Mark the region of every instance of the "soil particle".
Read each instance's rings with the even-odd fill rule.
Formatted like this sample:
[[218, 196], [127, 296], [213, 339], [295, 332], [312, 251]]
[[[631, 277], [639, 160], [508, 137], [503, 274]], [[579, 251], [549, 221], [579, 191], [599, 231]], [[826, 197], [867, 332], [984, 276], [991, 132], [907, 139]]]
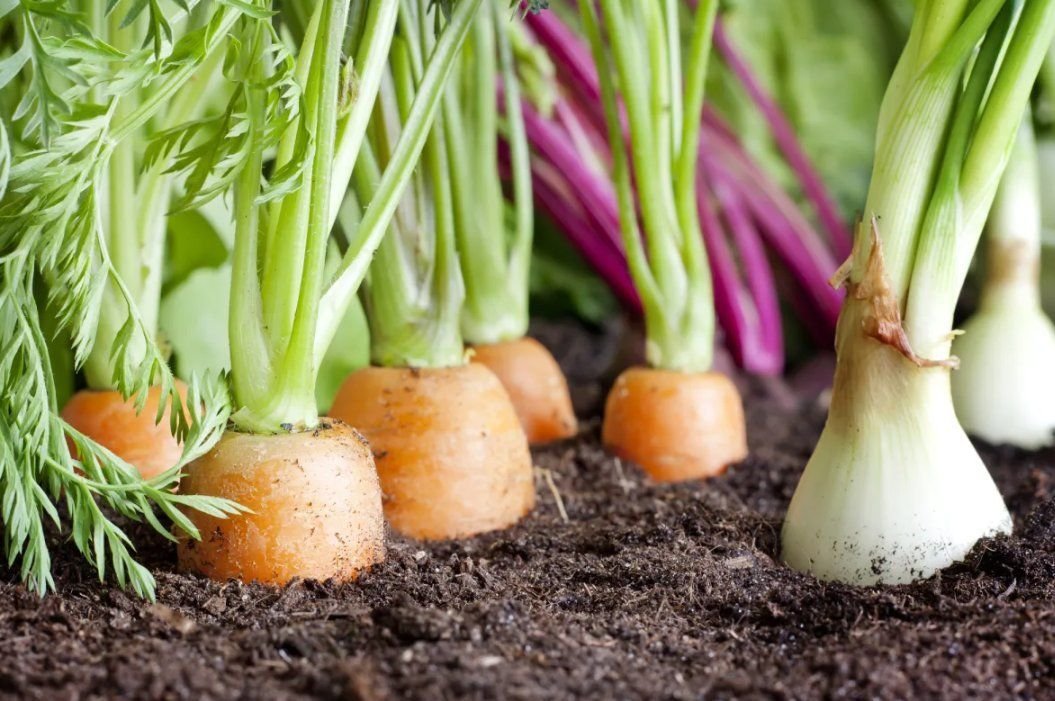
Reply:
[[40, 600], [8, 577], [0, 586], [0, 699], [517, 699], [944, 698], [1052, 698], [1055, 694], [1055, 450], [1032, 453], [980, 446], [1016, 519], [1016, 535], [985, 540], [961, 563], [920, 584], [863, 589], [821, 582], [783, 567], [778, 558], [780, 520], [822, 424], [823, 411], [811, 401], [789, 401], [788, 389], [774, 390], [774, 383], [748, 382], [745, 400], [753, 452], [747, 461], [705, 484], [652, 486], [633, 465], [608, 457], [599, 446], [598, 409], [612, 375], [605, 363], [606, 333], [584, 335], [562, 329], [541, 335], [568, 366], [575, 391], [589, 396], [581, 437], [536, 451], [538, 508], [527, 520], [507, 531], [458, 542], [425, 544], [390, 537], [388, 560], [350, 585], [298, 581], [282, 588], [209, 581], [176, 573], [173, 546], [140, 528], [133, 531], [143, 557], [158, 579], [158, 602], [148, 604], [100, 583], [66, 544], [55, 552], [58, 593]]

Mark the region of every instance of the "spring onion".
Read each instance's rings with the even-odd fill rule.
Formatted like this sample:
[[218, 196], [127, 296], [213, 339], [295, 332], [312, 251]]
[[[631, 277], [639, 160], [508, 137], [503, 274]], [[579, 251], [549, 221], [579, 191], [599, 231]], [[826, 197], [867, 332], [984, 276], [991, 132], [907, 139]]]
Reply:
[[954, 407], [964, 429], [993, 443], [1007, 443], [1031, 450], [1051, 444], [1055, 436], [1055, 374], [1049, 370], [1049, 359], [1055, 355], [1055, 328], [1040, 306], [1039, 280], [1041, 244], [1040, 191], [1036, 148], [1030, 116], [1023, 122], [989, 218], [985, 261], [986, 271], [978, 311], [964, 324], [964, 333], [955, 340], [952, 350], [960, 360], [960, 369], [951, 377]]
[[1002, 1], [925, 0], [917, 4], [909, 39], [886, 92], [880, 115], [875, 162], [864, 219], [857, 231], [854, 253], [843, 272], [848, 292], [837, 334], [837, 366], [828, 420], [791, 501], [783, 529], [783, 557], [789, 565], [820, 577], [860, 584], [907, 582], [925, 577], [965, 556], [980, 538], [1011, 530], [1009, 514], [980, 457], [956, 419], [950, 389], [952, 319], [956, 302], [1045, 52], [1055, 32], [1055, 3], [1048, 0]]

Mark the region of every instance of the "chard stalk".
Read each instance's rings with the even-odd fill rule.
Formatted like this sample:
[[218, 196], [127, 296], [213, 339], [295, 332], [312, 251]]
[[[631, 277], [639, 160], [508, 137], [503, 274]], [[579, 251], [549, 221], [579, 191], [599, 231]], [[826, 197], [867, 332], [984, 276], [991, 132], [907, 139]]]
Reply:
[[[830, 343], [842, 298], [827, 282], [838, 266], [827, 245], [786, 194], [752, 162], [722, 121], [710, 110], [705, 110], [700, 127], [700, 144], [695, 158], [674, 159], [679, 226], [691, 218], [684, 184], [693, 182], [714, 284], [715, 311], [725, 333], [725, 340], [736, 361], [751, 372], [778, 373], [783, 363], [780, 311], [768, 255], [754, 242], [759, 237], [788, 269], [799, 290], [792, 301], [801, 311], [801, 318], [820, 343]], [[619, 204], [613, 182], [613, 157], [606, 142], [607, 128], [599, 78], [589, 47], [551, 11], [528, 17], [531, 35], [561, 69], [557, 77], [563, 90], [530, 95], [523, 108], [530, 145], [536, 155], [531, 164], [538, 207], [550, 217], [631, 311], [638, 314], [644, 304], [628, 282], [634, 247], [628, 256], [619, 235]], [[692, 113], [692, 97], [684, 94], [681, 110]], [[618, 119], [627, 139], [627, 119], [622, 113]], [[695, 78], [686, 78], [686, 86], [702, 86]], [[692, 126], [682, 119], [680, 132]], [[690, 55], [701, 56], [697, 48], [690, 48]], [[697, 170], [685, 172], [686, 162]]]
[[796, 137], [794, 129], [771, 96], [767, 93], [734, 46], [723, 27], [719, 25], [715, 32], [715, 46], [731, 69], [739, 78], [748, 94], [758, 107], [769, 126], [775, 141], [797, 175], [805, 194], [811, 202], [835, 249], [840, 256], [848, 255], [851, 247], [847, 230], [829, 193]]

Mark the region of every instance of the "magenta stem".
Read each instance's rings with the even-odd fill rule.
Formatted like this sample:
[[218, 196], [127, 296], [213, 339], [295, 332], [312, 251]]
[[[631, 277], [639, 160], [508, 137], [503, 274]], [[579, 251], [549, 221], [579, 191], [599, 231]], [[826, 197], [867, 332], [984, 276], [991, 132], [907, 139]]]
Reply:
[[758, 337], [756, 342], [747, 346], [745, 351], [755, 351], [758, 357], [744, 357], [743, 366], [752, 367], [759, 373], [779, 373], [783, 363], [783, 348], [782, 325], [778, 298], [772, 272], [759, 235], [754, 227], [754, 223], [737, 190], [727, 181], [713, 177], [707, 177], [712, 192], [733, 239], [747, 286], [746, 295], [742, 296], [740, 305], [744, 313], [753, 312], [753, 316], [745, 321]]
[[739, 54], [719, 21], [715, 25], [714, 44], [726, 63], [741, 82], [745, 89], [764, 117], [779, 148], [798, 177], [804, 192], [816, 211], [822, 225], [826, 229], [838, 256], [843, 259], [851, 253], [852, 239], [826, 187], [799, 142], [794, 130], [776, 103], [761, 85], [751, 69]]

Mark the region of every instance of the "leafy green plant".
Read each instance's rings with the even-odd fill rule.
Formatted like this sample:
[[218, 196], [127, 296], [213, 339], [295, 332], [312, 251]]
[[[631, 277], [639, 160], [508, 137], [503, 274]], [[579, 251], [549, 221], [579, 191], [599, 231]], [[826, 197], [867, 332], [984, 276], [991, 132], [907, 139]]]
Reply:
[[[227, 424], [229, 400], [222, 376], [191, 378], [185, 403], [155, 339], [156, 304], [149, 304], [147, 289], [160, 280], [157, 266], [142, 265], [140, 236], [150, 218], [163, 214], [163, 167], [136, 172], [137, 151], [164, 111], [173, 124], [191, 114], [210, 68], [221, 63], [231, 29], [240, 22], [258, 22], [239, 4], [214, 3], [197, 11], [184, 3], [168, 13], [145, 3], [90, 3], [75, 11], [63, 2], [7, 1], [0, 3], [0, 21], [19, 38], [18, 49], [0, 60], [0, 95], [17, 105], [0, 138], [0, 187], [0, 342], [6, 353], [0, 364], [0, 510], [8, 561], [21, 560], [21, 576], [38, 592], [52, 586], [46, 524], [69, 530], [75, 544], [104, 578], [108, 573], [143, 596], [153, 596], [153, 576], [134, 560], [131, 542], [103, 508], [146, 523], [171, 538], [159, 516], [167, 517], [194, 536], [198, 534], [179, 506], [221, 516], [238, 509], [224, 500], [173, 494], [182, 466], [206, 450]], [[33, 290], [45, 289], [49, 333], [68, 334], [76, 366], [143, 405], [148, 388], [156, 384], [171, 402], [171, 429], [185, 444], [180, 462], [158, 477], [145, 482], [130, 465], [72, 428], [61, 416], [49, 342]]]

